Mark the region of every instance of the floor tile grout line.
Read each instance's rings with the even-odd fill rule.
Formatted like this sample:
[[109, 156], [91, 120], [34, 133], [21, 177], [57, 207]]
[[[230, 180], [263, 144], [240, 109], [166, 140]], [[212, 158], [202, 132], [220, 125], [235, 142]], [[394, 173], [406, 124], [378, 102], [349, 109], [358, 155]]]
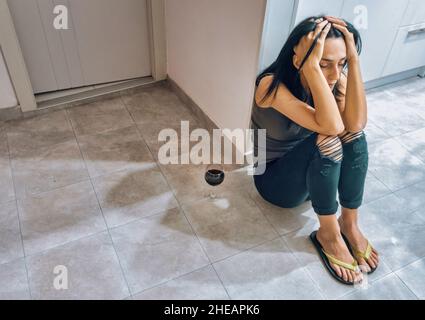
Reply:
[[[384, 129], [372, 119], [368, 119], [368, 123], [370, 121], [379, 129], [387, 134], [387, 136], [385, 139], [381, 139], [377, 141], [371, 143], [372, 145], [390, 140], [396, 140], [396, 138], [399, 138], [404, 135], [412, 133], [417, 131], [422, 130], [425, 128], [425, 126], [418, 128], [413, 129], [410, 131], [404, 132], [400, 134], [394, 135], [388, 135], [385, 129]], [[420, 117], [424, 120], [424, 124], [425, 123], [425, 119], [418, 115]]]
[[[124, 280], [130, 297], [132, 297], [132, 293], [125, 273], [123, 268], [122, 263], [115, 246], [112, 236], [108, 227], [107, 221], [104, 214], [100, 201], [93, 183], [89, 175], [89, 180], [95, 197], [106, 228], [106, 230], [101, 231], [103, 232], [107, 231], [109, 238], [110, 241], [120, 268], [121, 274], [122, 279]], [[77, 138], [76, 135], [74, 128], [67, 114], [66, 113], [66, 117], [68, 121], [69, 121], [74, 133], [77, 142], [81, 157], [83, 157], [81, 148]], [[86, 162], [84, 161], [86, 168], [88, 172], [88, 168]]]
[[[411, 152], [403, 143], [399, 142], [396, 138], [403, 136], [401, 135], [394, 138], [394, 140], [410, 155], [418, 160], [425, 166], [425, 161], [420, 157]], [[418, 130], [416, 130], [406, 133], [407, 134], [412, 133], [418, 131]], [[423, 130], [425, 127], [423, 127], [420, 129], [419, 130]]]
[[[193, 232], [197, 238], [201, 247], [211, 263], [212, 266], [230, 299], [231, 298], [218, 273], [214, 265], [214, 264], [227, 259], [231, 257], [252, 249], [256, 247], [256, 246], [251, 247], [241, 251], [235, 254], [219, 260], [215, 261], [212, 263], [210, 258], [206, 252], [200, 241], [199, 236], [198, 236], [186, 215], [186, 213], [178, 198], [175, 195], [175, 197], [179, 204], [180, 209], [183, 213]], [[274, 230], [277, 236], [275, 239], [265, 241], [258, 245], [262, 245], [270, 241], [273, 241], [281, 237], [280, 233], [276, 229], [267, 217], [259, 207], [255, 199], [253, 199], [248, 190], [244, 190], [241, 186], [241, 190], [245, 191], [257, 209], [265, 219], [270, 227]], [[171, 190], [175, 193], [173, 188], [169, 184], [169, 182], [165, 175], [164, 176]], [[319, 288], [318, 290], [322, 298], [324, 298], [323, 294]], [[298, 261], [292, 251], [291, 254], [294, 257], [295, 261]], [[200, 201], [204, 200], [208, 198], [206, 198], [197, 200]], [[316, 283], [314, 281], [313, 284], [317, 287]], [[162, 172], [162, 168], [158, 165], [158, 166]], [[192, 204], [198, 201], [194, 200]], [[311, 276], [309, 273], [309, 277], [311, 280]]]
[[[125, 108], [132, 119], [133, 122], [140, 137], [144, 142], [152, 157], [158, 167], [160, 167], [159, 158], [158, 160], [155, 156], [153, 152], [150, 144], [156, 142], [158, 142], [158, 139], [154, 140], [148, 140], [143, 134], [140, 130], [139, 126], [144, 124], [139, 122], [135, 120], [133, 115], [129, 109], [127, 104], [123, 98], [122, 96], [121, 99], [125, 107]], [[191, 114], [195, 117], [195, 120], [199, 120], [195, 114]], [[179, 153], [178, 157], [180, 157], [182, 154]]]
[[367, 172], [371, 174], [375, 179], [384, 185], [386, 189], [390, 191], [392, 193], [394, 192], [382, 181], [373, 173], [373, 171], [368, 168]]
[[422, 260], [424, 260], [425, 263], [425, 255], [421, 257], [420, 257], [417, 259], [408, 263], [409, 264], [406, 264], [393, 270], [391, 269], [393, 273], [398, 272], [409, 266], [418, 262]]
[[[15, 263], [21, 260], [23, 260], [27, 257], [22, 256], [20, 257], [16, 257], [10, 260], [8, 260], [4, 262], [0, 263], [0, 267], [5, 266], [5, 265]], [[28, 257], [30, 257], [29, 255]]]
[[[201, 249], [207, 259], [215, 272], [221, 284], [230, 300], [230, 296], [227, 290], [217, 272], [212, 264], [210, 257], [208, 255], [193, 227], [186, 215], [184, 210], [178, 198], [177, 198], [175, 190], [171, 186], [169, 181], [163, 171], [163, 170], [154, 156], [151, 149], [143, 137], [142, 133], [141, 133], [139, 128], [136, 124], [136, 130], [138, 131], [139, 135], [144, 142], [155, 162], [170, 191], [172, 192], [175, 200], [178, 205], [179, 210], [183, 215], [183, 216], [190, 227], [192, 233], [196, 238]], [[135, 124], [136, 122], [133, 116], [129, 110], [127, 105], [121, 95], [121, 99], [127, 111]], [[172, 280], [174, 279], [170, 279], [170, 281]]]
[[[398, 278], [399, 278], [395, 273], [395, 272], [390, 271], [392, 272], [390, 272], [375, 280], [369, 284], [367, 290], [371, 287], [376, 285], [377, 282], [383, 281], [391, 276], [395, 276]], [[354, 291], [344, 294], [338, 297], [337, 300], [348, 296], [356, 292], [362, 292], [360, 291], [364, 289], [358, 288], [356, 289], [354, 289]], [[406, 287], [408, 287], [407, 286], [403, 283]], [[411, 291], [409, 287], [409, 291]], [[414, 295], [415, 297], [417, 296], [415, 295]], [[400, 278], [399, 280], [401, 280]]]
[[[43, 254], [51, 250], [56, 249], [62, 246], [97, 236], [108, 231], [105, 229], [100, 231], [63, 243], [56, 245], [40, 251], [38, 251], [26, 256], [28, 258], [42, 254]], [[212, 265], [230, 258], [249, 250], [253, 249], [266, 243], [274, 241], [280, 238], [287, 244], [287, 242], [284, 238], [286, 235], [297, 231], [303, 227], [297, 229], [282, 235], [280, 235], [275, 238], [260, 243], [248, 248], [241, 250], [241, 251], [210, 263]], [[168, 210], [164, 210], [153, 214], [146, 217], [142, 217], [138, 219], [124, 224], [108, 228], [112, 230], [131, 224], [134, 222], [142, 220], [151, 218], [155, 216], [160, 215]], [[425, 257], [420, 257], [416, 260], [409, 263], [393, 271], [391, 270], [387, 275], [390, 273], [396, 272], [411, 264], [416, 262], [424, 258]], [[1, 264], [2, 265], [22, 258], [23, 257]], [[299, 261], [299, 260], [295, 254], [295, 258]], [[290, 249], [292, 254], [294, 252]], [[173, 278], [166, 282], [173, 280]], [[193, 233], [197, 236], [196, 232]], [[375, 280], [375, 281], [381, 279], [381, 278]], [[200, 201], [205, 200], [201, 199]], [[192, 271], [188, 273], [187, 274], [191, 273]], [[172, 209], [176, 209], [176, 207]]]
[[[384, 185], [387, 189], [391, 191], [391, 193], [394, 193], [405, 188], [409, 187], [422, 182], [425, 181], [425, 179], [422, 179], [411, 184], [404, 186], [401, 187], [394, 190], [391, 188], [375, 175], [372, 170], [368, 169], [368, 172], [376, 179]], [[425, 168], [425, 161], [424, 161], [413, 154], [403, 146], [400, 144], [407, 152], [409, 155], [419, 160], [424, 166]]]
[[[179, 203], [180, 209], [185, 219], [189, 225], [192, 231], [198, 242], [198, 243], [204, 254], [207, 258], [216, 275], [219, 280], [229, 299], [231, 300], [231, 297], [227, 289], [217, 271], [211, 259], [203, 245], [199, 237], [190, 221], [187, 216], [186, 213], [185, 209], [181, 206], [180, 201]], [[177, 201], [179, 201], [178, 198]]]
[[[100, 173], [95, 174], [91, 173], [88, 167], [88, 163], [92, 161], [88, 156], [87, 158], [81, 148], [80, 144], [82, 143], [80, 139], [81, 138], [76, 135], [75, 136], [76, 140], [80, 149], [81, 156], [84, 161], [86, 164], [86, 169], [88, 173], [89, 178], [91, 179], [95, 179], [100, 178], [116, 173], [127, 170], [133, 170], [130, 168], [123, 168], [111, 170], [107, 172], [98, 174]], [[134, 123], [130, 125], [116, 129], [121, 130], [133, 128], [136, 130], [139, 139], [134, 142], [139, 142], [143, 144], [147, 149], [149, 153], [151, 159], [149, 160], [155, 160], [153, 157], [151, 152], [148, 147], [145, 140], [141, 137], [138, 129], [137, 127]], [[89, 136], [93, 137], [98, 135], [102, 135], [104, 133], [97, 133], [99, 134], [87, 135], [84, 137], [89, 137]], [[132, 162], [137, 164], [137, 161]], [[109, 131], [113, 133], [114, 130]]]
[[[186, 219], [191, 227], [199, 242], [206, 255], [211, 263], [211, 265], [213, 268], [217, 276], [226, 292], [227, 293], [230, 300], [233, 300], [217, 271], [215, 265], [221, 262], [229, 259], [236, 256], [244, 253], [261, 246], [267, 243], [275, 241], [281, 237], [279, 236], [275, 236], [277, 237], [268, 240], [262, 241], [262, 242], [250, 247], [241, 250], [235, 253], [225, 257], [212, 261], [211, 259], [206, 252], [200, 240], [198, 235], [187, 217], [184, 208], [182, 208], [183, 214], [185, 215]], [[204, 200], [206, 199], [202, 199], [200, 201]]]
[[[62, 246], [68, 245], [80, 241], [85, 240], [89, 238], [94, 237], [106, 232], [108, 229], [112, 231], [119, 228], [127, 226], [133, 223], [138, 222], [142, 220], [149, 219], [159, 215], [163, 214], [169, 210], [176, 209], [180, 209], [177, 205], [176, 207], [168, 209], [153, 213], [151, 215], [142, 217], [129, 221], [125, 223], [114, 226], [110, 226], [106, 225], [105, 229], [76, 238], [41, 250], [26, 255], [28, 258], [43, 254], [51, 250], [59, 248]], [[11, 261], [0, 264], [1, 265], [11, 262]], [[13, 200], [9, 202], [13, 202]]]
[[308, 269], [307, 266], [303, 266], [302, 262], [291, 248], [288, 242], [285, 238], [285, 236], [281, 236], [282, 241], [283, 241], [288, 248], [291, 253], [296, 261], [301, 266], [303, 270], [307, 275], [310, 279], [322, 298], [325, 300], [329, 300], [325, 293], [322, 290], [317, 282], [313, 277], [313, 276]]
[[[28, 195], [26, 194], [23, 196], [19, 196], [16, 191], [16, 183], [14, 177], [14, 172], [12, 164], [12, 155], [10, 151], [9, 145], [9, 141], [8, 143], [9, 153], [10, 167], [13, 175], [13, 179], [15, 192], [15, 199], [19, 201], [21, 201], [31, 196], [36, 196], [41, 195], [45, 193], [63, 188], [80, 183], [81, 183], [88, 180], [88, 178], [67, 184], [63, 186], [56, 187], [51, 189], [39, 192], [32, 193]], [[73, 131], [72, 125], [70, 123], [68, 119], [66, 110], [57, 110], [54, 112], [62, 113], [64, 114], [66, 122], [68, 123], [70, 131], [70, 136], [62, 141], [56, 143], [50, 144], [45, 147], [52, 147], [60, 144], [67, 143], [73, 141], [78, 142], [76, 139], [75, 134]], [[6, 139], [8, 142], [8, 136], [6, 131]], [[39, 116], [43, 116], [44, 114], [40, 115]]]
[[393, 272], [394, 274], [403, 284], [417, 299], [418, 300], [420, 300], [420, 297], [417, 295], [416, 294], [404, 280], [395, 272]]
[[18, 217], [19, 225], [21, 236], [21, 240], [23, 253], [24, 255], [23, 260], [24, 258], [24, 264], [26, 272], [28, 285], [28, 289], [30, 297], [30, 299], [33, 299], [33, 295], [32, 295], [30, 283], [30, 279], [27, 262], [27, 253], [26, 255], [24, 244], [22, 230], [22, 225], [19, 213], [20, 211], [18, 204], [18, 200], [16, 200], [16, 208]]
[[[57, 244], [53, 246], [28, 254], [24, 257], [20, 257], [23, 258], [29, 259], [39, 255], [43, 255], [49, 252], [49, 251], [56, 250], [64, 246], [70, 245], [76, 242], [81, 241], [87, 240], [87, 239], [98, 236], [107, 231], [106, 227], [105, 229], [92, 233], [89, 234], [63, 243]], [[2, 262], [1, 266], [2, 265], [7, 264]]]
[[403, 284], [407, 289], [408, 290], [414, 295], [412, 296], [415, 296], [417, 300], [418, 300], [422, 299], [408, 286], [406, 282], [404, 282], [402, 278], [395, 272], [394, 273], [394, 274]]
[[290, 251], [300, 266], [302, 266], [303, 270], [307, 273], [309, 277], [312, 281], [315, 287], [319, 292], [322, 297], [326, 300], [330, 300], [324, 292], [320, 287], [319, 284], [314, 278], [307, 266], [303, 266], [303, 264], [301, 260], [300, 260], [292, 249], [288, 242], [285, 238], [285, 236], [281, 236], [282, 241], [283, 241]]
[[57, 187], [47, 190], [39, 192], [26, 194], [25, 196], [18, 197], [15, 199], [19, 201], [23, 201], [26, 199], [34, 197], [42, 196], [48, 193], [56, 191], [60, 191], [61, 189], [65, 189], [65, 188], [74, 186], [89, 181], [89, 177], [85, 178], [85, 179], [73, 182], [66, 185]]
[[[97, 132], [81, 134], [77, 133], [76, 128], [75, 130], [74, 122], [77, 122], [73, 118], [71, 114], [72, 113], [72, 109], [80, 107], [87, 107], [91, 104], [97, 102], [91, 102], [93, 103], [82, 104], [84, 105], [71, 106], [64, 109], [65, 113], [66, 111], [66, 116], [71, 127], [74, 135], [76, 139], [80, 138], [93, 136], [100, 135], [127, 128], [134, 126], [135, 124], [133, 118], [131, 124], [121, 125], [123, 126], [109, 128], [98, 131]], [[121, 96], [117, 96], [110, 99], [97, 101], [102, 102], [110, 100], [117, 100], [119, 99], [123, 107], [123, 110], [115, 110], [117, 111], [121, 111], [125, 110], [128, 116], [130, 116], [130, 114], [123, 102]]]
[[132, 120], [132, 121], [140, 139], [141, 139], [144, 144], [149, 152], [152, 159], [159, 168], [158, 162], [154, 156], [152, 151], [142, 134], [135, 120], [133, 115], [128, 109], [128, 107], [122, 96], [120, 98], [126, 111], [129, 115]]
[[[253, 200], [256, 206], [261, 212], [266, 219], [267, 219], [269, 223], [278, 235], [282, 237], [294, 232], [295, 232], [303, 228], [306, 225], [301, 226], [289, 231], [285, 231], [284, 233], [280, 233], [276, 228], [274, 225], [263, 211], [263, 210], [257, 201], [248, 191], [248, 193], [249, 197]], [[290, 214], [294, 213], [291, 210]]]
[[425, 178], [423, 179], [422, 179], [413, 183], [406, 185], [402, 187], [398, 188], [393, 191], [391, 189], [392, 193], [395, 193], [407, 188], [411, 187], [417, 184], [423, 183], [425, 182]]
[[275, 226], [270, 220], [267, 216], [259, 205], [256, 200], [251, 193], [250, 190], [244, 190], [248, 197], [253, 203], [257, 209], [265, 219], [268, 223], [269, 226], [274, 230], [276, 234], [280, 236], [280, 233]]
[[[220, 260], [212, 262], [211, 259], [205, 250], [205, 249], [200, 240], [198, 235], [194, 229], [188, 218], [184, 209], [184, 207], [178, 198], [177, 198], [175, 189], [171, 186], [169, 181], [164, 172], [162, 167], [158, 164], [158, 162], [155, 157], [154, 157], [159, 169], [161, 172], [170, 190], [173, 192], [175, 200], [177, 201], [179, 208], [179, 209], [183, 214], [193, 233], [197, 239], [199, 244], [205, 255], [208, 259], [224, 289], [230, 300], [231, 299], [232, 299], [229, 293], [217, 271], [215, 267], [214, 268], [214, 264], [222, 260]], [[209, 198], [203, 197], [205, 198], [195, 200], [189, 204], [187, 205], [194, 204], [195, 202], [202, 201], [207, 199]], [[246, 251], [244, 250], [235, 254], [235, 255], [239, 253]], [[230, 257], [231, 256], [224, 258], [223, 260]], [[152, 152], [148, 146], [149, 149], [152, 155]], [[139, 130], [138, 126], [136, 130]], [[245, 250], [253, 249], [249, 248]], [[132, 114], [131, 117], [133, 118]]]
[[389, 267], [392, 272], [398, 272], [412, 264], [413, 264], [423, 259], [425, 259], [425, 254], [421, 256], [416, 259], [405, 264], [403, 264], [400, 266], [399, 266], [395, 269], [394, 270], [390, 267]]
[[135, 296], [150, 290], [153, 289], [158, 288], [168, 283], [173, 281], [178, 280], [192, 274], [208, 267], [212, 267], [212, 264], [209, 263], [209, 264], [203, 266], [189, 272], [180, 274], [176, 277], [172, 278], [156, 284], [152, 286], [133, 293], [133, 296]]
[[27, 262], [26, 257], [27, 255], [25, 250], [23, 233], [22, 232], [22, 224], [20, 214], [20, 210], [19, 208], [17, 195], [16, 188], [15, 174], [12, 165], [12, 163], [10, 151], [10, 145], [9, 138], [7, 133], [7, 131], [5, 135], [6, 137], [6, 142], [8, 153], [9, 161], [9, 165], [12, 178], [12, 182], [15, 195], [15, 199], [14, 201], [15, 203], [16, 213], [18, 220], [19, 229], [21, 241], [22, 251], [23, 255], [24, 267], [25, 267], [27, 283], [29, 296], [32, 301], [33, 298], [31, 290], [30, 281], [30, 280]]
[[[22, 231], [21, 231], [21, 240], [22, 240]], [[105, 231], [102, 231], [98, 233], [100, 233]], [[89, 237], [93, 235], [90, 235], [90, 236], [86, 236]], [[394, 193], [394, 192], [391, 192], [391, 193]], [[14, 200], [17, 201], [17, 199]], [[166, 179], [167, 182], [168, 180]], [[89, 179], [90, 179], [90, 176]], [[380, 180], [378, 179], [380, 181]], [[24, 254], [24, 255], [26, 255]], [[10, 157], [9, 157], [10, 158]], [[10, 159], [9, 160], [10, 160]], [[381, 182], [382, 183], [382, 182]], [[385, 184], [384, 184], [385, 185]], [[93, 186], [92, 186], [93, 187]], [[407, 187], [407, 186], [406, 186]], [[97, 195], [96, 195], [97, 196]], [[12, 200], [13, 201], [13, 200]], [[72, 241], [71, 241], [72, 242]], [[23, 248], [24, 249], [24, 248]], [[249, 250], [249, 249], [248, 249]], [[413, 262], [412, 263], [413, 263]]]
[[[138, 131], [139, 135], [144, 141], [155, 162], [157, 167], [161, 174], [169, 189], [173, 194], [174, 199], [178, 206], [180, 212], [183, 216], [190, 227], [193, 235], [195, 236], [202, 251], [209, 261], [209, 265], [211, 265], [216, 273], [218, 278], [222, 285], [225, 291], [229, 298], [230, 297], [225, 287], [212, 264], [210, 258], [207, 254], [198, 236], [192, 226], [185, 213], [179, 200], [176, 195], [176, 191], [172, 188], [168, 179], [163, 170], [159, 164], [150, 147], [144, 138], [141, 132], [140, 133], [140, 129], [136, 124], [136, 130]], [[132, 113], [128, 109], [127, 105], [122, 97], [121, 98], [126, 109], [130, 115], [134, 123], [136, 123]], [[172, 281], [172, 279], [168, 281]]]

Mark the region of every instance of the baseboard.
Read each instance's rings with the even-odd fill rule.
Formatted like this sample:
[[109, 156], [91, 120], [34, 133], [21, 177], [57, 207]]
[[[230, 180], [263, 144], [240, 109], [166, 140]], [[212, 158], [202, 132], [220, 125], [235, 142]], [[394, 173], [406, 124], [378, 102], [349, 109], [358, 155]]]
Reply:
[[0, 109], [0, 121], [5, 121], [14, 120], [32, 117], [50, 112], [98, 101], [104, 99], [118, 97], [123, 94], [131, 94], [152, 86], [163, 85], [166, 80], [155, 81], [150, 77], [132, 80], [116, 84], [97, 86], [96, 88], [44, 101], [39, 102], [36, 110], [22, 112], [20, 106], [9, 108]]
[[211, 132], [214, 129], [218, 129], [219, 127], [193, 100], [174, 80], [168, 77], [165, 83], [166, 86], [177, 95], [182, 102], [190, 109], [200, 121], [204, 128]]
[[366, 90], [366, 91], [378, 88], [384, 86], [394, 84], [399, 81], [405, 80], [409, 78], [417, 77], [421, 77], [425, 72], [425, 67], [421, 67], [395, 74], [384, 77], [378, 79], [365, 82], [364, 86]]

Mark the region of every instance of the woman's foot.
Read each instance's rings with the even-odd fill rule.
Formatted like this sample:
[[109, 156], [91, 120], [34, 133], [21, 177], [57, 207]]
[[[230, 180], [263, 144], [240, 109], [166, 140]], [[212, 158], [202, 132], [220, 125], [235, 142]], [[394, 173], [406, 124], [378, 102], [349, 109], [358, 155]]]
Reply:
[[[342, 261], [348, 263], [353, 263], [354, 257], [350, 254], [349, 250], [340, 233], [326, 231], [322, 228], [319, 228], [316, 235], [317, 239], [320, 243], [325, 251], [329, 254]], [[339, 277], [343, 278], [346, 282], [358, 283], [362, 281], [363, 277], [362, 273], [357, 273], [332, 263], [331, 264], [332, 268], [333, 268]]]
[[[348, 219], [344, 219], [343, 214], [338, 218], [338, 222], [340, 226], [341, 232], [345, 235], [349, 242], [352, 247], [357, 248], [357, 250], [364, 251], [366, 250], [368, 241], [363, 235], [360, 230], [356, 221], [351, 221]], [[377, 267], [379, 263], [379, 255], [377, 251], [373, 247], [370, 257], [366, 260], [360, 257], [359, 256], [357, 261], [360, 266], [364, 271], [369, 272]]]

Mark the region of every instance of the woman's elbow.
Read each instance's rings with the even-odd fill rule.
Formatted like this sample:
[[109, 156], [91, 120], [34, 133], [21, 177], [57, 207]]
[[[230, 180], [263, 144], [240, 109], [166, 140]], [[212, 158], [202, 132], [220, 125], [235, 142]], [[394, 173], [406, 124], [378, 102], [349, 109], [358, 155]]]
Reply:
[[336, 136], [341, 134], [346, 131], [344, 124], [339, 124], [327, 129], [328, 130], [328, 134], [334, 136]]

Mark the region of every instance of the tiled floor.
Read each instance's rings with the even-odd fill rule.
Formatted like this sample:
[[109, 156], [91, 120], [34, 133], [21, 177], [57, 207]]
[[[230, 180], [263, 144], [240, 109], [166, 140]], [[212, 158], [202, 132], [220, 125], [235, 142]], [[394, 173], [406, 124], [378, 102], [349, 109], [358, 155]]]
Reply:
[[[412, 78], [368, 92], [369, 120], [366, 132], [369, 144], [370, 163], [360, 221], [365, 233], [380, 252], [382, 262], [377, 272], [368, 278], [368, 287], [347, 287], [336, 282], [326, 272], [308, 239], [308, 234], [319, 225], [309, 202], [295, 209], [280, 209], [266, 202], [256, 192], [251, 179], [242, 171], [228, 169], [224, 184], [215, 188], [216, 199], [207, 197], [212, 189], [203, 179], [205, 167], [193, 165], [162, 165], [157, 162], [158, 130], [164, 127], [179, 128], [180, 120], [189, 120], [194, 128], [200, 124], [178, 98], [164, 87], [147, 88], [140, 92], [50, 113], [33, 118], [0, 124], [0, 299], [324, 299], [425, 299], [425, 105], [425, 79]], [[68, 288], [62, 288], [67, 276]]]

